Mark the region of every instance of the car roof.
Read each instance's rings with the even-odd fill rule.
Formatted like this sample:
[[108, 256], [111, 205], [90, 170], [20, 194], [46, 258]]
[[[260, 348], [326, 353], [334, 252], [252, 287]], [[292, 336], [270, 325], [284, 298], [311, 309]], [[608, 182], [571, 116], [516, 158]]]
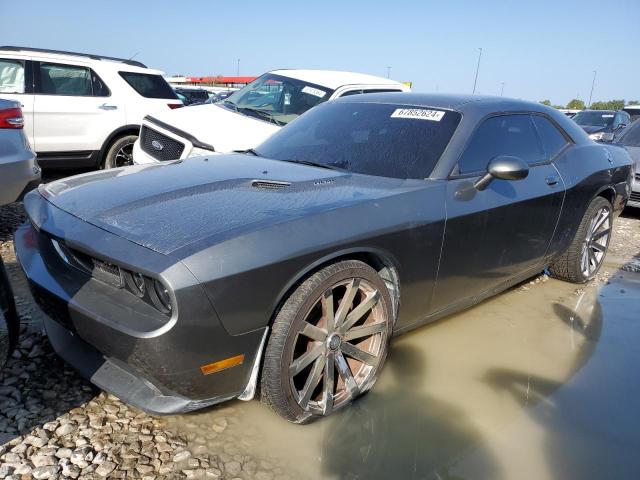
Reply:
[[388, 93], [376, 93], [345, 97], [335, 100], [337, 102], [382, 103], [438, 108], [454, 110], [464, 113], [471, 110], [504, 111], [532, 111], [547, 112], [549, 108], [538, 103], [505, 97], [486, 96], [466, 94], [402, 93], [398, 91]]
[[124, 71], [137, 73], [156, 74], [162, 75], [164, 72], [146, 67], [144, 64], [135, 60], [91, 54], [44, 49], [26, 47], [6, 46], [0, 46], [0, 52], [9, 57], [30, 57], [36, 60], [46, 59], [51, 61], [91, 63], [102, 67], [109, 68], [120, 71]]
[[275, 74], [289, 77], [327, 87], [335, 90], [340, 87], [346, 85], [358, 85], [362, 84], [367, 85], [386, 85], [398, 87], [399, 86], [406, 87], [402, 83], [389, 79], [372, 75], [345, 71], [322, 70], [304, 69], [281, 69], [268, 72]]

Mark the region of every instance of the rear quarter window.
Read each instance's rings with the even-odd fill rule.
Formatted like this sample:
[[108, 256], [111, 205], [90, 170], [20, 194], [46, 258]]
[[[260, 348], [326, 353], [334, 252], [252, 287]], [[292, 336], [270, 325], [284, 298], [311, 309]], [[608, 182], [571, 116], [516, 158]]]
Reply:
[[139, 73], [135, 72], [123, 72], [122, 70], [119, 74], [137, 93], [146, 98], [167, 99], [178, 99], [178, 98], [173, 90], [161, 75]]

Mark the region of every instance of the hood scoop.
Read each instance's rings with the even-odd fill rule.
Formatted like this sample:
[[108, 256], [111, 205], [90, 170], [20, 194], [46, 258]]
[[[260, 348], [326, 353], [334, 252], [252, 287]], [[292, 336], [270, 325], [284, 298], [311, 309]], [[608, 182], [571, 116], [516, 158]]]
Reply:
[[250, 185], [254, 188], [269, 190], [279, 190], [290, 186], [291, 184], [288, 182], [281, 181], [263, 180], [253, 180]]

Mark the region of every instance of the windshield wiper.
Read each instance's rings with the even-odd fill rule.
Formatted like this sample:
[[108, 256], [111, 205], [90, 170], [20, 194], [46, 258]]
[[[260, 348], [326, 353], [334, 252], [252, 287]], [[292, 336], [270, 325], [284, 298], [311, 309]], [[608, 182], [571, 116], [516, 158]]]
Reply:
[[275, 119], [272, 114], [265, 110], [248, 107], [236, 107], [237, 111], [245, 111], [257, 114], [263, 118], [270, 121], [279, 126], [285, 125], [285, 123]]
[[249, 154], [260, 157], [261, 156], [255, 149], [251, 148], [250, 149], [242, 150], [234, 150], [235, 153]]
[[288, 162], [305, 165], [328, 169], [333, 170], [345, 172], [346, 170], [342, 168], [335, 166], [327, 164], [305, 160], [301, 160], [289, 159]]
[[237, 105], [233, 102], [229, 100], [223, 100], [223, 105], [229, 106], [233, 108], [236, 112], [239, 110]]

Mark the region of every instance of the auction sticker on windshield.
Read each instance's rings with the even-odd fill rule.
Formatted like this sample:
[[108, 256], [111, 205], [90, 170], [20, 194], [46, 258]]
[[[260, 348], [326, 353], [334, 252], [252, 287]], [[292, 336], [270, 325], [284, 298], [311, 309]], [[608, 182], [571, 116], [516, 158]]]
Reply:
[[322, 90], [314, 88], [309, 86], [305, 86], [301, 91], [308, 94], [321, 98], [325, 96], [326, 92]]
[[424, 120], [437, 121], [439, 122], [444, 117], [445, 113], [444, 111], [440, 111], [425, 109], [409, 109], [404, 108], [400, 109], [396, 109], [391, 115], [391, 118], [419, 119]]

